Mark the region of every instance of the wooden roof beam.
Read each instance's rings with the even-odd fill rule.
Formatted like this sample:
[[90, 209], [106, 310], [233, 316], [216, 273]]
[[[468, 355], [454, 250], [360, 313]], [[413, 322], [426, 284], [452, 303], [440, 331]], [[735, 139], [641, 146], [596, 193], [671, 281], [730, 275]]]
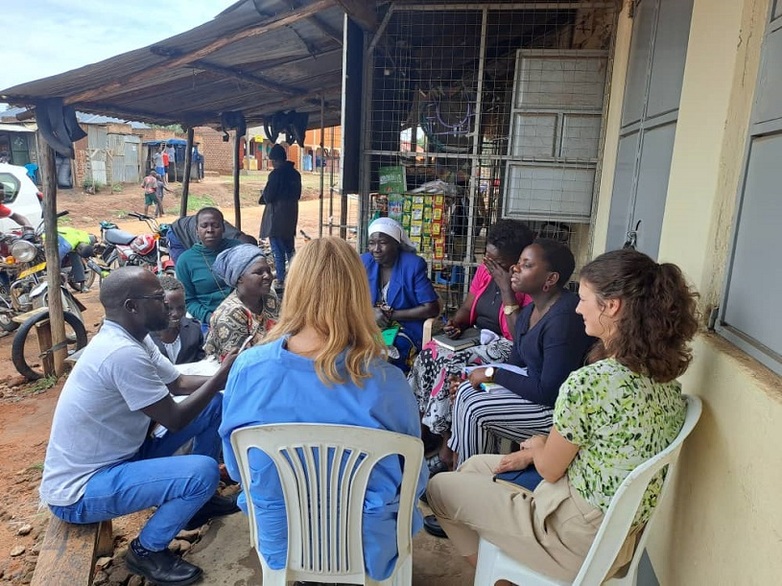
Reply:
[[[338, 30], [333, 27], [319, 15], [316, 14], [309, 17], [313, 24], [325, 34], [333, 39], [341, 46], [343, 42], [342, 31]], [[291, 0], [289, 4], [292, 10], [299, 10], [301, 7], [301, 3], [295, 0]], [[256, 11], [260, 12], [257, 3], [260, 0], [253, 0], [256, 5]]]
[[318, 0], [294, 12], [288, 13], [283, 16], [276, 17], [262, 24], [226, 35], [194, 51], [150, 67], [131, 75], [115, 80], [104, 85], [64, 97], [65, 105], [105, 98], [121, 92], [130, 85], [143, 83], [154, 79], [162, 73], [181, 66], [186, 66], [207, 56], [219, 50], [224, 47], [244, 39], [258, 36], [289, 25], [302, 18], [306, 18], [321, 11], [333, 7], [338, 0]]
[[[306, 93], [303, 89], [279, 83], [264, 76], [244, 71], [239, 67], [230, 67], [221, 65], [202, 59], [190, 63], [190, 66], [207, 71], [212, 71], [233, 78], [250, 83], [288, 95], [294, 96]], [[153, 46], [150, 49], [154, 54], [168, 58], [180, 57], [183, 53], [177, 49], [160, 46]]]
[[375, 3], [364, 0], [336, 0], [343, 8], [346, 14], [367, 32], [374, 33], [378, 30], [379, 23], [375, 8]]

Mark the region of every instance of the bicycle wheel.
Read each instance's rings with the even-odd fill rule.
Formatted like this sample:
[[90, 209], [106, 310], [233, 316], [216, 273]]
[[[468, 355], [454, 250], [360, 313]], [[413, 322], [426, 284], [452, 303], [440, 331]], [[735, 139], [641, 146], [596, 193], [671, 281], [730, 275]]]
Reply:
[[[52, 348], [40, 348], [36, 325], [49, 319], [49, 311], [32, 316], [21, 325], [15, 335], [12, 346], [12, 361], [18, 372], [30, 380], [37, 380], [45, 376], [42, 361], [42, 353], [49, 351]], [[87, 345], [87, 334], [83, 323], [77, 316], [66, 311], [64, 314], [67, 352], [68, 356]]]

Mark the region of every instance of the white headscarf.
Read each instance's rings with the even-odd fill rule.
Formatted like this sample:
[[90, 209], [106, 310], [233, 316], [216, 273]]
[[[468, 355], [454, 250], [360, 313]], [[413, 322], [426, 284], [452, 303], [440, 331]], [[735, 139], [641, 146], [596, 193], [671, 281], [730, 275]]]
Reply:
[[380, 217], [371, 222], [368, 229], [368, 235], [379, 232], [387, 235], [406, 247], [410, 250], [414, 250], [414, 247], [412, 243], [402, 227], [397, 221], [387, 217]]

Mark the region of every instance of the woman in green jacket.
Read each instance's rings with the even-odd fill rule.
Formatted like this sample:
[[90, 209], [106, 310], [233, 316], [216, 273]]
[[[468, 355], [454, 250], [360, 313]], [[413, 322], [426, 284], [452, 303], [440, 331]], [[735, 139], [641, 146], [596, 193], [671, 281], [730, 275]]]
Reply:
[[224, 238], [224, 221], [222, 213], [214, 207], [205, 207], [196, 214], [198, 242], [180, 256], [176, 264], [176, 277], [184, 285], [186, 306], [188, 313], [202, 323], [202, 330], [206, 330], [212, 313], [231, 292], [232, 288], [221, 278], [212, 272], [212, 267], [218, 254], [224, 250], [242, 244], [239, 240]]

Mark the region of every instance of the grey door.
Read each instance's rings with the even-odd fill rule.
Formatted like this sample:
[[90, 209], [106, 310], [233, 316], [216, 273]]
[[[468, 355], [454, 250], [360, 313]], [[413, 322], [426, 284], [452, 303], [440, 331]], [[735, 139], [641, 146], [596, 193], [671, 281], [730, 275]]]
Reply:
[[607, 239], [607, 249], [621, 248], [628, 239], [628, 233], [638, 227], [636, 247], [654, 258], [658, 253], [683, 77], [693, 0], [642, 0], [636, 7], [626, 83]]

